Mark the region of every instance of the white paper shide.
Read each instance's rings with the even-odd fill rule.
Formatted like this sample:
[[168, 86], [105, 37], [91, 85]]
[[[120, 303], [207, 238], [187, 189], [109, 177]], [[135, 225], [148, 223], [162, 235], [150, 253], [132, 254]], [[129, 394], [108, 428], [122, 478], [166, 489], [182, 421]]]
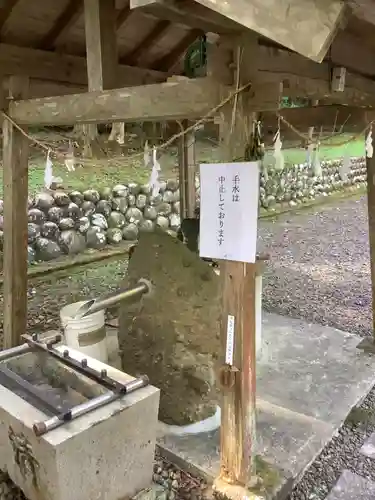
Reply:
[[200, 256], [220, 260], [227, 260], [254, 263], [256, 258], [257, 227], [258, 215], [259, 187], [259, 172], [260, 166], [259, 162], [247, 162], [243, 163], [200, 164], [201, 197], [200, 214]]

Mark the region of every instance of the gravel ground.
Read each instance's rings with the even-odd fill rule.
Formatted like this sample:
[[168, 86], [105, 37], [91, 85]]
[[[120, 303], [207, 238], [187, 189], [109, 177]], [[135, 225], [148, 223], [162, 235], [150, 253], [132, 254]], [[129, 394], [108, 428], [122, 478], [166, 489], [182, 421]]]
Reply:
[[364, 336], [371, 332], [371, 284], [370, 275], [366, 199], [363, 197], [359, 199], [352, 199], [311, 211], [301, 211], [299, 215], [288, 213], [274, 220], [262, 221], [259, 234], [259, 250], [270, 252], [270, 261], [265, 275], [263, 297], [265, 308], [276, 313], [304, 319], [311, 322], [327, 325]]
[[[309, 321], [328, 325], [362, 335], [369, 335], [371, 328], [371, 296], [366, 207], [365, 198], [346, 200], [331, 206], [286, 214], [274, 220], [263, 220], [260, 225], [259, 238], [259, 250], [270, 252], [270, 259], [264, 281], [264, 305], [266, 309], [285, 315], [304, 318]], [[126, 260], [92, 268], [88, 271], [63, 278], [54, 278], [46, 282], [34, 281], [29, 282], [29, 327], [34, 330], [47, 326], [54, 328], [58, 326], [58, 312], [63, 304], [114, 290], [126, 271]], [[372, 422], [368, 423], [348, 422], [342, 429], [339, 434], [311, 467], [291, 496], [289, 500], [323, 500], [343, 469], [348, 468], [361, 475], [375, 480], [375, 469], [369, 460], [359, 454], [359, 448], [375, 426]], [[199, 481], [184, 474], [157, 458], [155, 464], [154, 481], [169, 488], [165, 500], [201, 498], [205, 487]], [[7, 500], [20, 497], [0, 476], [0, 500]], [[375, 409], [375, 389], [361, 406], [367, 409]]]
[[[359, 452], [366, 439], [375, 429], [374, 409], [375, 407], [375, 387], [360, 406], [361, 413], [358, 417], [348, 418], [347, 421], [340, 430], [338, 434], [324, 450], [307, 471], [300, 482], [294, 489], [288, 500], [324, 500], [338, 479], [343, 469], [347, 469], [367, 479], [375, 481], [375, 461], [366, 457]], [[360, 413], [356, 411], [352, 413]]]

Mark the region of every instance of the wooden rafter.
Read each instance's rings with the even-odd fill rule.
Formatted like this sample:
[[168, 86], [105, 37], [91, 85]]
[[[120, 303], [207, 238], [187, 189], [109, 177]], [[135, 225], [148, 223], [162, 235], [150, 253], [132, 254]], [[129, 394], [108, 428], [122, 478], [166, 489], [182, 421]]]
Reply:
[[19, 1], [20, 0], [7, 0], [4, 2], [4, 6], [0, 8], [0, 34], [6, 22], [10, 16], [14, 8]]
[[[83, 0], [70, 0], [66, 7], [60, 15], [53, 26], [40, 42], [38, 48], [45, 50], [53, 50], [57, 39], [64, 32], [69, 30], [83, 13]], [[127, 2], [125, 6], [121, 9], [118, 12], [116, 23], [116, 29], [119, 30], [132, 13], [129, 6], [129, 2]], [[9, 0], [9, 2], [15, 2], [19, 0]], [[0, 12], [0, 23], [1, 21], [1, 10]]]
[[[3, 74], [8, 75], [19, 75], [28, 76], [32, 78], [81, 86], [87, 86], [87, 67], [85, 58], [78, 56], [74, 56], [61, 54], [51, 51], [45, 51], [10, 45], [0, 43], [0, 66]], [[123, 65], [118, 66], [118, 86], [137, 85], [164, 81], [167, 77], [166, 73], [156, 71]]]
[[159, 71], [165, 71], [167, 72], [171, 70], [179, 60], [184, 52], [187, 50], [190, 45], [196, 41], [198, 37], [203, 35], [203, 32], [200, 30], [190, 30], [185, 36], [174, 48], [172, 51], [167, 54], [156, 61], [153, 67]]
[[149, 48], [157, 43], [164, 35], [170, 27], [172, 23], [166, 20], [160, 20], [151, 31], [133, 50], [119, 62], [130, 65], [136, 65], [137, 62], [141, 55], [145, 54]]
[[76, 22], [79, 17], [83, 12], [83, 0], [70, 0], [63, 12], [61, 13], [52, 27], [40, 42], [39, 46], [38, 48], [46, 50], [53, 50], [55, 42], [62, 33], [67, 30]]

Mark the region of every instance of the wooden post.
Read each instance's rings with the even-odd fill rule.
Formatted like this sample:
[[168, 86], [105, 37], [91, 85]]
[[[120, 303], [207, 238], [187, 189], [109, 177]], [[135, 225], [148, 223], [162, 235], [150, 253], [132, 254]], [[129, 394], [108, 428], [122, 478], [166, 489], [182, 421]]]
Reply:
[[[87, 67], [88, 79], [88, 87], [89, 91], [96, 91], [114, 88], [116, 87], [117, 80], [118, 58], [116, 36], [116, 18], [115, 0], [84, 0], [85, 26]], [[85, 144], [85, 156], [92, 156], [91, 143], [97, 138], [97, 126], [93, 123], [82, 127]]]
[[[254, 450], [255, 438], [256, 368], [256, 351], [255, 347], [256, 329], [256, 265], [242, 262], [220, 261], [220, 272], [222, 283], [222, 309], [221, 334], [223, 358], [227, 348], [229, 324], [233, 319], [234, 354], [232, 367], [226, 364], [224, 358], [219, 380], [222, 388], [221, 423], [221, 462], [220, 475], [215, 482], [215, 489], [228, 497], [236, 496], [237, 487], [246, 490], [253, 482], [256, 475]], [[249, 107], [248, 96], [241, 94], [237, 99], [222, 108], [220, 120], [221, 160], [230, 162], [244, 157], [249, 135], [255, 115]], [[256, 57], [247, 58], [251, 53], [256, 55], [257, 40], [253, 40], [245, 47], [232, 43], [232, 56], [228, 57], [228, 42], [212, 44], [208, 49], [208, 74], [222, 82], [230, 80], [229, 67], [235, 67], [245, 78], [249, 78], [249, 69], [245, 71], [239, 67], [240, 61], [250, 60], [252, 65], [251, 74], [256, 79]], [[233, 83], [246, 83], [234, 74]]]
[[220, 267], [220, 274], [222, 278], [222, 320], [221, 333], [223, 353], [226, 348], [228, 332], [228, 321], [229, 317], [234, 317], [234, 358], [232, 371], [224, 367], [221, 373], [221, 383], [223, 390], [221, 413], [221, 467], [219, 480], [216, 484], [222, 491], [223, 485], [219, 486], [221, 482], [242, 486], [246, 488], [250, 485], [256, 473], [254, 455], [255, 433], [255, 396], [256, 392], [255, 339], [256, 328], [255, 305], [255, 264], [248, 264], [241, 262], [222, 261]]
[[[365, 337], [357, 347], [364, 350], [375, 354], [375, 150], [370, 158], [367, 151], [366, 152], [367, 187], [368, 220], [370, 256], [371, 279], [372, 285], [372, 337]], [[372, 138], [372, 145], [375, 149], [375, 140]], [[366, 132], [365, 142], [367, 140], [368, 130]]]
[[[28, 203], [28, 142], [24, 135], [14, 128], [8, 120], [3, 119], [3, 174], [4, 196], [4, 249], [3, 262], [4, 284], [4, 315], [3, 328], [5, 349], [13, 347], [20, 343], [21, 335], [26, 333], [27, 323], [27, 261], [28, 219], [27, 215]], [[29, 82], [28, 78], [13, 76], [9, 78], [8, 93], [10, 99], [26, 99], [28, 92]]]
[[[180, 138], [179, 145], [179, 173], [180, 195], [180, 210], [181, 218], [195, 218], [196, 199], [195, 180], [196, 169], [195, 148], [195, 135], [194, 130], [185, 134]], [[181, 124], [185, 130], [188, 126], [188, 121], [184, 120]]]
[[[233, 369], [224, 364], [220, 375], [220, 380], [223, 391], [221, 411], [221, 461], [220, 476], [216, 482], [216, 487], [222, 492], [232, 496], [226, 488], [226, 484], [247, 488], [252, 484], [256, 474], [254, 449], [255, 441], [256, 379], [256, 264], [250, 264], [242, 262], [222, 261], [220, 265], [220, 272], [222, 283], [222, 311], [221, 334], [223, 354], [226, 350], [228, 335], [228, 317], [234, 317], [234, 348]], [[221, 157], [223, 161], [232, 161], [236, 158], [243, 156], [246, 144], [243, 132], [240, 128], [243, 123], [238, 115], [236, 120], [237, 124], [233, 128], [231, 124], [232, 118], [232, 109], [227, 107], [222, 117], [221, 134], [223, 144]], [[250, 117], [254, 118], [254, 114], [250, 112]], [[242, 113], [247, 109], [242, 106]]]

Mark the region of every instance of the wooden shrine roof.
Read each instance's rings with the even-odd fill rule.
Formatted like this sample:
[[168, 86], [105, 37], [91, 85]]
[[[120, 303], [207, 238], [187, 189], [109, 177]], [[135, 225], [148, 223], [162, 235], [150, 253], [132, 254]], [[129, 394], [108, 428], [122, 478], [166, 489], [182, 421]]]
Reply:
[[[0, 66], [3, 74], [27, 74], [39, 84], [31, 96], [55, 95], [75, 92], [86, 87], [87, 78], [85, 63], [85, 37], [83, 7], [83, 0], [0, 0]], [[207, 8], [207, 0], [116, 0], [118, 49], [121, 68], [119, 86], [133, 85], [164, 81], [167, 76], [182, 73], [181, 59], [188, 47], [204, 32], [229, 33], [242, 32], [245, 27]], [[375, 95], [375, 15], [375, 0], [348, 0], [349, 13], [335, 35], [333, 43], [325, 58], [328, 64], [324, 67], [345, 66], [352, 75], [357, 75], [366, 81], [366, 93]], [[310, 70], [320, 65], [302, 56], [296, 59], [294, 53], [282, 47], [273, 40], [260, 36], [260, 44], [265, 46], [267, 57], [261, 59], [261, 71], [282, 79], [290, 73], [310, 78]], [[145, 8], [131, 9], [132, 1], [146, 4]], [[323, 75], [323, 68], [311, 73], [312, 80]], [[306, 0], [324, 4], [340, 0]], [[263, 0], [231, 0], [257, 3]], [[286, 71], [286, 58], [290, 64], [290, 70]]]

